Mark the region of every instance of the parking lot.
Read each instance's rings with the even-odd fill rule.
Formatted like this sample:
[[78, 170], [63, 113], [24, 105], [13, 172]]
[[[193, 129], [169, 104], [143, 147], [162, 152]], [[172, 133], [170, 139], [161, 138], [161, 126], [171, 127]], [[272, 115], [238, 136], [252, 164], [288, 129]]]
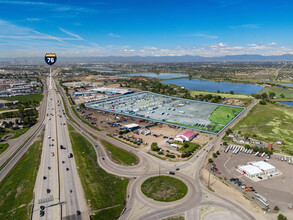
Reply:
[[228, 153], [224, 153], [224, 148], [220, 151], [221, 155], [214, 159], [213, 157], [214, 163], [221, 174], [215, 174], [219, 177], [232, 187], [244, 193], [247, 197], [253, 201], [261, 207], [266, 207], [261, 202], [257, 200], [254, 191], [247, 191], [236, 183], [233, 183], [236, 181], [230, 181], [230, 178], [238, 178], [241, 183], [249, 187], [253, 187], [257, 193], [261, 195], [267, 199], [271, 209], [275, 206], [279, 206], [280, 210], [284, 210], [288, 211], [288, 206], [293, 205], [293, 184], [292, 186], [293, 178], [293, 171], [292, 173], [293, 166], [284, 161], [279, 160], [280, 156], [276, 155], [272, 155], [271, 158], [267, 162], [276, 167], [280, 174], [271, 178], [256, 182], [242, 174], [237, 170], [237, 166], [245, 164], [250, 161], [262, 161], [266, 158], [258, 157], [254, 156], [254, 154], [247, 154], [242, 152], [237, 154], [233, 154], [230, 150]]
[[100, 101], [93, 102], [85, 104], [87, 107], [120, 114], [147, 119], [159, 122], [167, 123], [213, 133], [217, 133], [229, 122], [241, 112], [244, 108], [231, 106], [225, 106], [225, 108], [229, 108], [229, 112], [225, 109], [227, 113], [220, 110], [215, 114], [224, 115], [223, 120], [219, 121], [215, 116], [213, 117], [217, 122], [212, 121], [210, 117], [220, 105], [220, 104], [202, 102], [198, 101], [184, 99], [162, 95], [144, 91], [129, 95], [121, 96]]

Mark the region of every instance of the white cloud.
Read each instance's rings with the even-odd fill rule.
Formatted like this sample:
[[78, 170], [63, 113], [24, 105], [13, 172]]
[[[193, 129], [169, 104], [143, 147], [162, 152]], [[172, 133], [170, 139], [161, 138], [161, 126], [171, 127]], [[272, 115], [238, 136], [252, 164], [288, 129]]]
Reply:
[[211, 35], [204, 34], [198, 33], [194, 33], [196, 34], [190, 34], [187, 36], [201, 37], [211, 39], [217, 39], [218, 37], [219, 36]]
[[116, 38], [120, 38], [121, 36], [117, 34], [111, 33], [109, 33], [108, 36]]
[[69, 35], [70, 36], [75, 37], [72, 39], [72, 38], [69, 40], [73, 40], [73, 39], [76, 40], [85, 40], [83, 38], [78, 35], [68, 31], [60, 27], [59, 26], [59, 30]]
[[270, 42], [272, 43], [269, 43], [266, 45], [273, 46], [278, 44], [275, 42]]
[[230, 26], [231, 29], [256, 29], [260, 28], [258, 24], [241, 24], [243, 25], [234, 26]]

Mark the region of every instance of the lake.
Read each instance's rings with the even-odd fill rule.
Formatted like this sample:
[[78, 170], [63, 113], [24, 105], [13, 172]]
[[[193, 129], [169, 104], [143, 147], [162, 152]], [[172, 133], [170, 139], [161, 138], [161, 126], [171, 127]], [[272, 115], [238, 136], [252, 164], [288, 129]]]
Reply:
[[293, 106], [293, 102], [279, 102], [286, 105], [288, 105]]
[[257, 93], [264, 87], [262, 86], [250, 84], [236, 83], [226, 82], [222, 82], [210, 81], [206, 80], [194, 79], [183, 78], [181, 79], [174, 79], [161, 81], [161, 83], [166, 84], [173, 84], [192, 90], [202, 90], [212, 92], [217, 92], [218, 90], [221, 92], [227, 92], [234, 91], [234, 93], [245, 94]]
[[293, 87], [293, 83], [281, 83], [282, 85], [291, 86]]
[[182, 77], [186, 77], [189, 75], [185, 74], [181, 74], [169, 73], [162, 73], [158, 74], [154, 73], [150, 73], [144, 72], [146, 73], [133, 73], [125, 74], [121, 74], [121, 76], [140, 76], [154, 78], [164, 79], [168, 79]]

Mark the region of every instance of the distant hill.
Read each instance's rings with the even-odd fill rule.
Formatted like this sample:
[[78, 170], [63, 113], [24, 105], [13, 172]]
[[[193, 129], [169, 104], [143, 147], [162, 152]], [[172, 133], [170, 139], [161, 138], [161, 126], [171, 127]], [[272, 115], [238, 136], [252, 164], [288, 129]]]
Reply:
[[[256, 55], [231, 55], [219, 57], [212, 57], [190, 56], [159, 56], [161, 57], [149, 56], [144, 57], [138, 56], [118, 56], [96, 57], [61, 57], [57, 55], [58, 58], [57, 63], [97, 63], [101, 62], [110, 63], [110, 62], [115, 63], [165, 63], [188, 62], [276, 62], [293, 61], [293, 54], [287, 54], [275, 56], [265, 56], [254, 54]], [[13, 63], [32, 64], [36, 64], [36, 63], [40, 64], [44, 63], [44, 57], [28, 57], [26, 58], [0, 58], [0, 63]]]

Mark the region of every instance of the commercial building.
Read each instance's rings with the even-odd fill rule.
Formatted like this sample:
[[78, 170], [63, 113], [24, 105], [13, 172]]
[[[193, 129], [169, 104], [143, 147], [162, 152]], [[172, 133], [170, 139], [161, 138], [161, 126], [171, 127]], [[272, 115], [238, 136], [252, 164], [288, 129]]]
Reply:
[[193, 132], [189, 130], [187, 131], [182, 132], [177, 135], [176, 136], [174, 139], [176, 141], [182, 142], [183, 143], [185, 141], [191, 141], [195, 136], [196, 138], [196, 134]]
[[104, 93], [112, 95], [118, 94], [125, 95], [133, 93], [133, 91], [127, 89], [113, 88], [105, 87], [102, 87], [98, 88], [90, 89], [94, 92], [97, 92]]
[[256, 177], [267, 175], [269, 175], [272, 173], [276, 172], [276, 167], [266, 162], [262, 161], [255, 161], [251, 162], [248, 162], [247, 165], [239, 166], [238, 169], [241, 172], [245, 175], [251, 178]]
[[134, 130], [139, 128], [141, 127], [137, 124], [133, 123], [132, 124], [128, 124], [123, 126], [126, 130]]
[[83, 92], [74, 92], [74, 96], [89, 96], [94, 95], [97, 93], [95, 92], [85, 91]]

